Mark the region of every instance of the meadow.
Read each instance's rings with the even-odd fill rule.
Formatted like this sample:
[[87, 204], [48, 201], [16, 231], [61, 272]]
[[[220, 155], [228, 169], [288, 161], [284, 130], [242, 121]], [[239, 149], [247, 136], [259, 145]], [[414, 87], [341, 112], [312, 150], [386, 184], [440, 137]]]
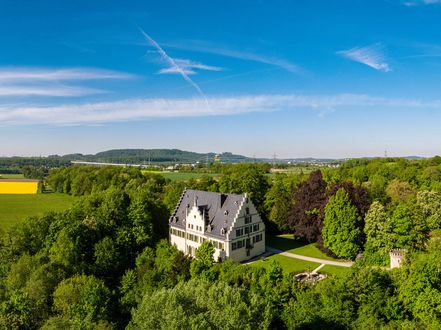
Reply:
[[24, 179], [24, 175], [22, 174], [0, 174], [0, 179]]
[[61, 211], [70, 207], [74, 201], [74, 197], [64, 194], [51, 193], [47, 194], [21, 195], [7, 195], [9, 194], [0, 195], [0, 229], [6, 229], [24, 220], [30, 216], [41, 215], [48, 211]]

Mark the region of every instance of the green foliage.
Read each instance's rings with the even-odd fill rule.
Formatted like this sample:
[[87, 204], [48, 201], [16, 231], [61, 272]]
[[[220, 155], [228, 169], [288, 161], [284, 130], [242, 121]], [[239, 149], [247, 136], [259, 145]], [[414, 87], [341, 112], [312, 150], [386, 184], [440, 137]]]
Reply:
[[351, 259], [355, 258], [361, 247], [361, 234], [359, 224], [361, 220], [356, 208], [352, 203], [347, 192], [343, 189], [339, 189], [335, 195], [331, 197], [326, 205], [324, 223], [322, 234], [324, 243], [324, 246], [328, 248], [339, 257]]
[[291, 207], [292, 201], [292, 193], [294, 186], [294, 180], [292, 176], [291, 177], [284, 174], [276, 174], [276, 175], [272, 183], [265, 196], [265, 207], [267, 211], [269, 221], [275, 224], [278, 230], [285, 233], [288, 229], [288, 225], [287, 221]]
[[398, 204], [391, 217], [392, 237], [392, 242], [395, 247], [406, 248], [411, 249], [420, 247], [424, 244], [423, 226], [422, 219], [415, 212], [414, 204]]
[[383, 205], [379, 202], [375, 200], [372, 204], [365, 218], [364, 232], [366, 236], [365, 255], [369, 262], [380, 264], [388, 264], [389, 252], [393, 247], [391, 222]]
[[238, 164], [225, 170], [224, 174], [219, 181], [219, 190], [222, 192], [239, 194], [248, 193], [251, 199], [261, 215], [265, 215], [264, 208], [265, 194], [269, 186], [268, 180], [265, 174], [266, 172], [261, 166], [252, 164]]
[[91, 329], [90, 324], [102, 320], [107, 320], [110, 316], [110, 290], [105, 286], [104, 282], [92, 276], [81, 275], [77, 275], [61, 282], [56, 289], [54, 293], [54, 309], [61, 317], [66, 319], [78, 329]]
[[140, 329], [257, 329], [261, 327], [261, 316], [258, 312], [260, 303], [255, 300], [249, 301], [243, 289], [232, 287], [225, 283], [220, 281], [212, 283], [200, 280], [179, 284], [171, 289], [157, 291], [151, 295], [146, 295], [139, 306], [133, 313], [132, 321], [127, 328], [131, 330]]
[[211, 242], [207, 240], [202, 243], [196, 251], [195, 258], [191, 263], [190, 272], [191, 276], [195, 278], [199, 277], [200, 278], [204, 278], [209, 280], [213, 278], [210, 270], [214, 262], [214, 258], [213, 256], [215, 251], [214, 247]]

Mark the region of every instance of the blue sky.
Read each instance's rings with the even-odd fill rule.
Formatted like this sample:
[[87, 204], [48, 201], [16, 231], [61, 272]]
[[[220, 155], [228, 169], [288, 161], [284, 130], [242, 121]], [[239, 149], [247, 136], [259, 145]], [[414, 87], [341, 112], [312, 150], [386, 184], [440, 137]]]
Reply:
[[114, 148], [175, 148], [204, 152], [231, 152], [260, 157], [330, 157], [382, 156], [385, 150], [392, 156], [416, 155], [431, 156], [441, 153], [441, 0], [325, 1], [47, 1], [0, 1], [0, 155], [42, 155], [78, 152], [91, 153]]

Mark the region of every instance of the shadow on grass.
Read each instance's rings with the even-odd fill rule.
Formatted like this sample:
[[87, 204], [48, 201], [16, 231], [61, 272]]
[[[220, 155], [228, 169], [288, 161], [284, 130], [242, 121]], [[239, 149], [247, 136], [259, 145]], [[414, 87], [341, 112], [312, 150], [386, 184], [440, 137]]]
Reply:
[[294, 239], [293, 235], [275, 236], [273, 236], [267, 235], [266, 245], [283, 251], [286, 251], [301, 247], [310, 244], [306, 242], [296, 239]]

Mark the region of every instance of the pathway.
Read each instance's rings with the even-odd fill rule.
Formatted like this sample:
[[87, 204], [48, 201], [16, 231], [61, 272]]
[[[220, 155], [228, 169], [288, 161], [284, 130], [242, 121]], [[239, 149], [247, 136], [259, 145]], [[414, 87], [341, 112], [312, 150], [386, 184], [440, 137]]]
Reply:
[[353, 262], [344, 262], [328, 260], [305, 256], [288, 252], [284, 252], [284, 251], [267, 246], [266, 250], [275, 254], [279, 254], [288, 257], [308, 261], [325, 265], [331, 265], [345, 267], [351, 267], [353, 264]]

